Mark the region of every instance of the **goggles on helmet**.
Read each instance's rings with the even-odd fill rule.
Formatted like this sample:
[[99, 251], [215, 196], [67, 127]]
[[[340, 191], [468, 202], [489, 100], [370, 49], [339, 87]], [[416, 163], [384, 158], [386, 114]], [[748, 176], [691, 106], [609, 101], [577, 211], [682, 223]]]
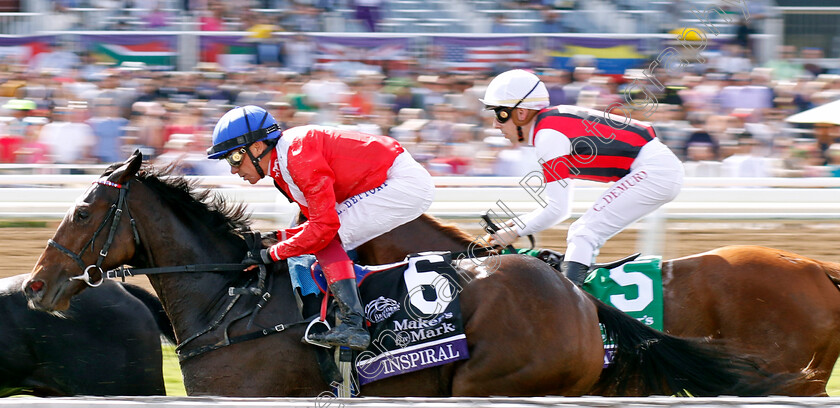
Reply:
[[223, 157], [228, 163], [232, 167], [239, 167], [242, 163], [245, 157], [246, 153], [246, 147], [241, 148], [233, 151]]
[[537, 82], [513, 107], [497, 106], [490, 106], [486, 108], [495, 111], [495, 118], [499, 123], [503, 124], [507, 122], [512, 116], [513, 110], [517, 108], [537, 87], [541, 82], [537, 80]]

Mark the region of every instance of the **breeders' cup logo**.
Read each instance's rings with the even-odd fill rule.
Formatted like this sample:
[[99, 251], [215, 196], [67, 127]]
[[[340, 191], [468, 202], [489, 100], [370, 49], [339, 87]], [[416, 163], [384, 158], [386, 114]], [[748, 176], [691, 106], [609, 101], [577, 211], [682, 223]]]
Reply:
[[398, 302], [394, 300], [380, 296], [380, 297], [368, 303], [365, 308], [365, 313], [367, 320], [373, 323], [378, 323], [383, 321], [388, 318], [400, 309], [400, 306]]

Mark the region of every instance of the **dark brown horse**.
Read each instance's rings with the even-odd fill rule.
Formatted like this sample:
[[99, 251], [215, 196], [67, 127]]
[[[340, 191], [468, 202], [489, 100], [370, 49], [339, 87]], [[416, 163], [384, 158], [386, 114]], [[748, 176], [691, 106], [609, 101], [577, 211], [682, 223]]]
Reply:
[[174, 341], [171, 328], [156, 297], [139, 287], [107, 281], [98, 290], [84, 292], [74, 301], [69, 309], [59, 314], [50, 314], [28, 308], [22, 285], [28, 275], [17, 275], [0, 280], [0, 392], [0, 396], [22, 394], [38, 396], [112, 395], [164, 395], [160, 333]]
[[[809, 372], [809, 381], [801, 381], [794, 386], [776, 390], [777, 394], [800, 396], [827, 396], [825, 387], [840, 352], [840, 264], [819, 261], [781, 250], [757, 246], [729, 246], [704, 253], [663, 262], [664, 330], [673, 335], [684, 337], [704, 337], [725, 340], [733, 352], [748, 352], [761, 357], [763, 369], [776, 373], [790, 373]], [[360, 262], [372, 264], [395, 262], [408, 253], [424, 250], [462, 251], [476, 239], [455, 228], [442, 225], [431, 217], [423, 216], [359, 247]]]
[[[749, 362], [704, 343], [667, 336], [646, 327], [613, 308], [594, 301], [541, 261], [526, 256], [503, 256], [494, 270], [465, 261], [460, 297], [471, 359], [386, 379], [364, 386], [362, 394], [392, 396], [580, 395], [588, 392], [600, 380], [623, 386], [642, 387], [642, 392], [664, 394], [689, 392], [694, 395], [767, 393], [775, 379], [756, 374]], [[243, 206], [228, 206], [206, 191], [199, 193], [182, 178], [164, 178], [152, 169], [141, 170], [142, 156], [137, 152], [124, 164], [111, 166], [76, 203], [66, 215], [24, 286], [32, 305], [45, 310], [66, 310], [71, 298], [88, 286], [78, 278], [84, 269], [89, 281], [99, 281], [99, 270], [127, 264], [143, 268], [240, 262], [248, 246], [239, 231], [248, 225]], [[148, 276], [173, 324], [182, 354], [181, 366], [186, 390], [191, 394], [255, 396], [315, 396], [328, 388], [320, 378], [311, 346], [300, 344], [303, 330], [287, 272], [270, 274], [267, 284], [271, 297], [254, 319], [252, 328], [244, 317], [256, 309], [259, 296], [230, 294], [230, 288], [250, 287], [255, 275], [236, 268], [232, 271], [167, 273]], [[602, 375], [603, 352], [598, 321], [619, 346], [613, 367]], [[257, 338], [240, 344], [232, 341], [255, 333]], [[212, 350], [231, 341], [234, 345]]]

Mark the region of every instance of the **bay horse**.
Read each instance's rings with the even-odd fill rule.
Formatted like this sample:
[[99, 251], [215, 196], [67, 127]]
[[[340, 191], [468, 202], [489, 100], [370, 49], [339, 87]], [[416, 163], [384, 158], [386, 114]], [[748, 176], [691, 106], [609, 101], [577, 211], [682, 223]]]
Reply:
[[174, 341], [169, 323], [157, 299], [141, 288], [112, 281], [104, 282], [98, 290], [81, 293], [66, 312], [51, 314], [29, 308], [22, 287], [26, 274], [0, 279], [0, 314], [3, 318], [0, 328], [0, 397], [22, 394], [43, 397], [84, 395], [100, 396], [133, 395], [166, 395], [162, 370], [161, 333]]
[[[127, 264], [141, 268], [184, 268], [184, 272], [147, 275], [173, 325], [178, 342], [185, 388], [192, 395], [261, 396], [316, 396], [328, 389], [318, 371], [312, 346], [300, 343], [304, 329], [284, 263], [275, 263], [283, 272], [268, 274], [265, 286], [272, 297], [247, 295], [255, 272], [243, 272], [240, 262], [249, 247], [241, 231], [249, 227], [244, 205], [230, 205], [209, 190], [198, 191], [187, 180], [142, 165], [142, 155], [138, 151], [124, 163], [112, 165], [71, 207], [23, 287], [32, 306], [44, 310], [66, 310], [72, 297], [101, 279], [102, 270]], [[583, 395], [604, 379], [620, 387], [631, 385], [651, 394], [732, 395], [765, 395], [780, 378], [755, 371], [753, 362], [733, 355], [704, 342], [673, 337], [654, 331], [615, 309], [594, 301], [538, 259], [516, 255], [500, 257], [496, 270], [465, 264], [463, 273], [471, 278], [459, 294], [470, 359], [380, 380], [362, 387], [362, 395], [393, 396], [486, 396]], [[598, 321], [618, 346], [612, 370], [602, 370], [604, 355]], [[203, 267], [235, 263], [232, 269], [209, 272]]]
[[[825, 388], [840, 352], [840, 264], [816, 260], [782, 250], [758, 246], [727, 246], [707, 252], [662, 262], [664, 308], [663, 327], [665, 332], [679, 337], [701, 337], [724, 340], [732, 352], [747, 352], [760, 358], [762, 369], [774, 373], [807, 373], [808, 380], [778, 389], [773, 393], [794, 396], [828, 396]], [[412, 252], [435, 250], [461, 251], [474, 244], [475, 238], [453, 226], [442, 224], [432, 217], [425, 215], [357, 248], [361, 264], [377, 264], [393, 262]]]

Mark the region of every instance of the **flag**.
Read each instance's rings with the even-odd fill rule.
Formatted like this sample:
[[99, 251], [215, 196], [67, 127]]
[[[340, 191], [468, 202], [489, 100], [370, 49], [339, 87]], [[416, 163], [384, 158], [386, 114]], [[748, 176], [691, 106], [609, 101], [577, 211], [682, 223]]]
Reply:
[[216, 62], [228, 69], [236, 70], [242, 67], [256, 62], [256, 48], [254, 42], [248, 39], [248, 35], [239, 34], [231, 36], [219, 35], [200, 35], [199, 43], [200, 47], [200, 60], [203, 62]]
[[433, 37], [433, 46], [439, 53], [438, 57], [442, 66], [451, 71], [466, 72], [464, 71], [481, 72], [530, 66], [530, 55], [527, 37], [472, 38], [452, 37]]
[[80, 40], [94, 55], [99, 61], [109, 61], [118, 65], [124, 62], [142, 62], [148, 67], [172, 68], [176, 66], [176, 52], [177, 36], [171, 35], [151, 34], [147, 35], [136, 33], [129, 35], [110, 34], [106, 35], [90, 35], [86, 34], [80, 35]]
[[354, 61], [372, 65], [381, 65], [381, 61], [400, 61], [408, 58], [408, 38], [391, 37], [387, 38], [361, 37], [320, 37], [313, 37], [316, 44], [316, 63], [323, 64], [350, 61]]
[[548, 55], [551, 59], [551, 67], [566, 70], [571, 70], [575, 68], [574, 58], [580, 56], [589, 56], [595, 59], [596, 68], [608, 75], [623, 75], [627, 69], [641, 66], [647, 60], [647, 56], [641, 52], [642, 46], [642, 39], [628, 39], [569, 37], [547, 37], [546, 42], [546, 49], [549, 50]]
[[37, 55], [44, 52], [51, 52], [51, 45], [55, 40], [55, 36], [4, 36], [0, 38], [0, 60], [18, 64], [28, 64]]

